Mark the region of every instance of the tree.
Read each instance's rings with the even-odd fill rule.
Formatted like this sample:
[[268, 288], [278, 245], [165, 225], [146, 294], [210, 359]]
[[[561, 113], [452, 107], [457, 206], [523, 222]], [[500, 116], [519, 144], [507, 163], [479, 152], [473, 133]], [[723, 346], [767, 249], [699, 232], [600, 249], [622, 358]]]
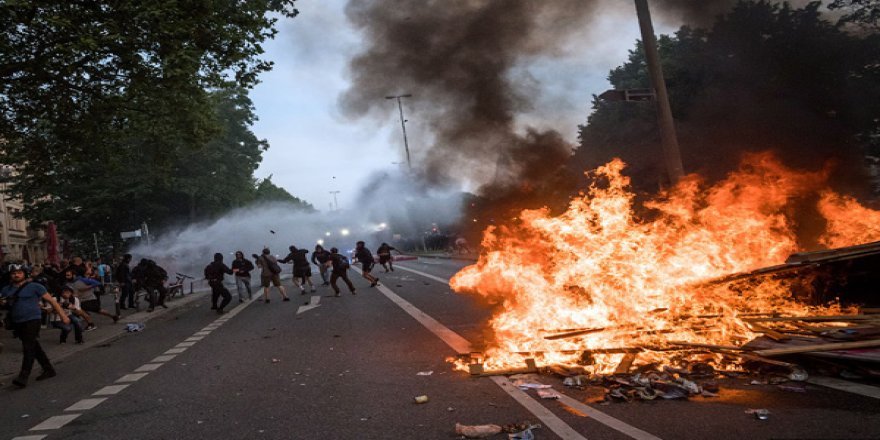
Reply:
[[315, 210], [312, 205], [292, 195], [284, 189], [275, 185], [271, 180], [272, 175], [257, 182], [255, 195], [254, 196], [254, 201], [261, 202], [285, 202], [290, 204], [296, 208], [310, 212]]
[[[113, 231], [131, 229], [145, 219], [167, 224], [180, 207], [173, 199], [178, 183], [191, 193], [194, 182], [181, 177], [182, 161], [236, 137], [223, 122], [224, 109], [217, 96], [237, 97], [257, 83], [259, 74], [270, 69], [273, 63], [260, 59], [263, 42], [277, 33], [274, 27], [278, 16], [295, 17], [294, 0], [214, 1], [126, 0], [107, 2], [6, 0], [0, 6], [0, 115], [0, 138], [4, 139], [0, 162], [14, 166], [17, 172], [10, 183], [10, 195], [28, 201], [23, 216], [33, 221], [55, 219], [66, 233], [84, 235], [93, 230]], [[240, 174], [253, 170], [253, 140], [245, 140], [248, 158], [230, 181], [242, 181]], [[209, 213], [217, 208], [216, 200], [199, 207], [189, 200], [188, 214]]]
[[[672, 36], [662, 36], [658, 43], [680, 141], [684, 165], [687, 172], [700, 172], [710, 177], [719, 177], [731, 169], [743, 151], [773, 150], [794, 166], [814, 166], [829, 159], [839, 161], [837, 181], [852, 188], [864, 182], [861, 174], [864, 143], [858, 142], [859, 134], [875, 124], [880, 90], [869, 78], [859, 74], [867, 66], [878, 61], [877, 52], [865, 39], [849, 34], [821, 17], [818, 1], [799, 8], [762, 1], [738, 3], [728, 14], [719, 17], [710, 29], [681, 28]], [[579, 131], [580, 143], [573, 160], [577, 167], [592, 168], [617, 156], [631, 164], [630, 174], [636, 177], [634, 183], [642, 190], [655, 190], [662, 170], [658, 133], [652, 104], [604, 101], [593, 98], [593, 112]], [[648, 83], [643, 52], [638, 44], [626, 63], [610, 73], [609, 80], [615, 88], [646, 87]]]

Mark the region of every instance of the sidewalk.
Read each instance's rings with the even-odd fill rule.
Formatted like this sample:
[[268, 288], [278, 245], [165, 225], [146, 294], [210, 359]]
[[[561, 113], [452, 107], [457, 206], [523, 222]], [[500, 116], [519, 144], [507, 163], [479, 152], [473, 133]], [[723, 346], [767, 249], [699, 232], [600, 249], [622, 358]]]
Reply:
[[[95, 330], [84, 333], [84, 344], [75, 344], [72, 332], [66, 344], [59, 344], [60, 330], [52, 328], [42, 328], [40, 332], [40, 343], [50, 360], [55, 363], [83, 350], [104, 344], [120, 338], [128, 334], [125, 329], [128, 323], [146, 323], [198, 300], [208, 301], [210, 288], [203, 287], [194, 289], [193, 293], [178, 297], [168, 301], [168, 310], [158, 306], [153, 312], [146, 312], [146, 305], [142, 305], [141, 311], [123, 310], [121, 319], [115, 325], [109, 318], [99, 315], [93, 318], [97, 326]], [[19, 340], [12, 338], [12, 331], [0, 330], [0, 343], [3, 347], [0, 353], [0, 387], [5, 386], [19, 373], [22, 357], [21, 344]], [[112, 296], [105, 294], [102, 298], [102, 305], [111, 312], [115, 307]], [[36, 370], [40, 368], [35, 365]]]

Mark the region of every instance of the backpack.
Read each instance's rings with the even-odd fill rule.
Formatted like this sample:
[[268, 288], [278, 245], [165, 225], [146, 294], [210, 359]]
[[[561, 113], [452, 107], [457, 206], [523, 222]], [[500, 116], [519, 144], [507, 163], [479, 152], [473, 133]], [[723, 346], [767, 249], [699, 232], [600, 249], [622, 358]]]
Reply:
[[274, 274], [280, 274], [282, 270], [281, 268], [276, 261], [265, 256], [262, 257], [266, 265], [270, 272]]
[[350, 264], [348, 258], [343, 255], [339, 254], [335, 254], [337, 255], [330, 255], [337, 260], [337, 262], [338, 266], [342, 269], [348, 269], [350, 268]]

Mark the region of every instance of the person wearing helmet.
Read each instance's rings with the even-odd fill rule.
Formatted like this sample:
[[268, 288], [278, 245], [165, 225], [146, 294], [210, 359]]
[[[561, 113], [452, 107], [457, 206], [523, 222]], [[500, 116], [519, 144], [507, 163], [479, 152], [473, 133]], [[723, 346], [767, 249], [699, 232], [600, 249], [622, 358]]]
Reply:
[[39, 283], [29, 282], [23, 266], [17, 264], [9, 266], [10, 283], [0, 291], [0, 297], [8, 308], [13, 330], [22, 343], [23, 358], [19, 375], [12, 381], [14, 385], [22, 388], [26, 386], [35, 360], [41, 365], [42, 372], [35, 380], [44, 380], [55, 376], [56, 372], [49, 359], [39, 342], [39, 331], [41, 327], [42, 311], [40, 307], [40, 299], [49, 304], [65, 325], [70, 325], [70, 320], [54, 297]]

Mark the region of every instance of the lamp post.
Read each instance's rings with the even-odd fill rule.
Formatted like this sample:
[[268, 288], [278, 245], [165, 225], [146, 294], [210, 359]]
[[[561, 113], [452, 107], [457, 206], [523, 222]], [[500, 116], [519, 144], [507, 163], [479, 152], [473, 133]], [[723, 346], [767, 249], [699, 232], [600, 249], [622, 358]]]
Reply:
[[385, 99], [396, 99], [398, 104], [404, 142], [406, 157], [406, 161], [410, 172], [412, 170], [411, 161], [406, 132], [405, 124], [406, 120], [404, 118], [402, 107], [401, 98], [407, 98], [413, 96], [410, 94], [401, 94], [403, 95], [386, 96]]
[[338, 211], [338, 209], [337, 194], [341, 191], [337, 190], [334, 190], [336, 191], [330, 191], [329, 193], [333, 195], [333, 196], [335, 211]]

